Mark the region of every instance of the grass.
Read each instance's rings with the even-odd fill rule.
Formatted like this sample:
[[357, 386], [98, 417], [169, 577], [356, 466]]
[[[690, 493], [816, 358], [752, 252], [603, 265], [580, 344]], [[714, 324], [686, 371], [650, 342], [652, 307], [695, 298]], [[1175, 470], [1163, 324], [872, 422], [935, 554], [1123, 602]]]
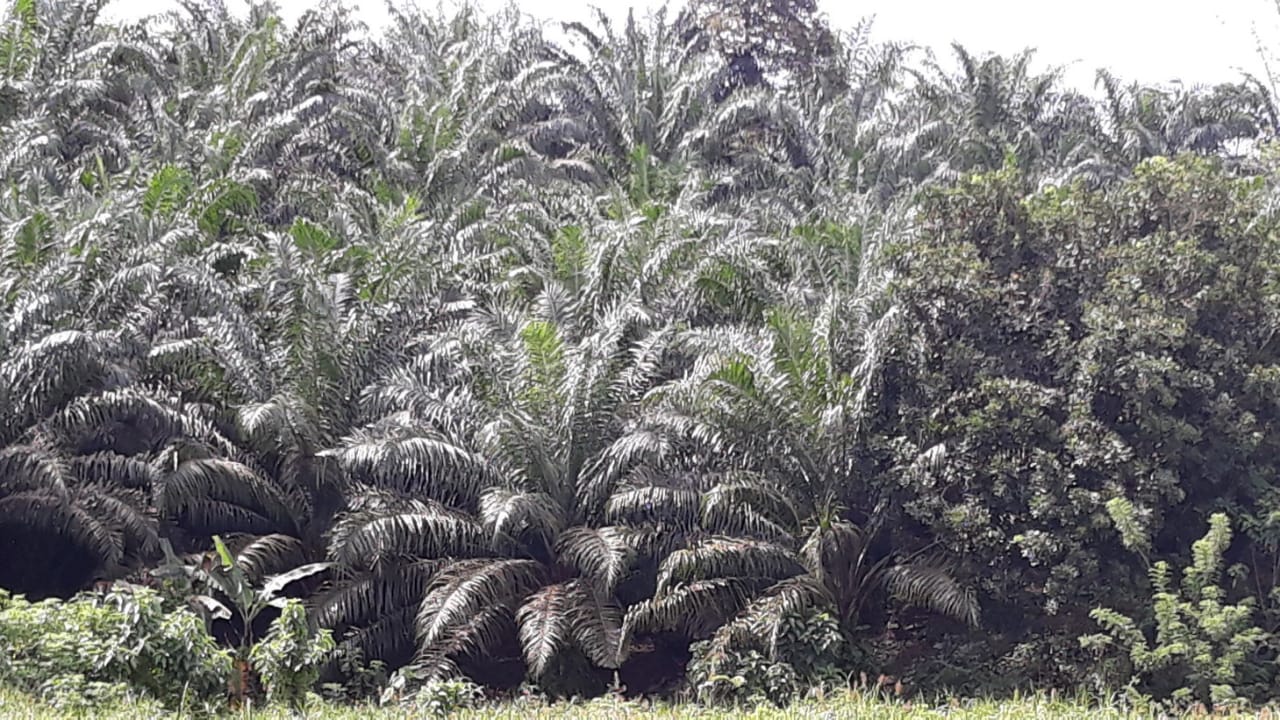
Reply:
[[[1110, 707], [1091, 706], [1082, 700], [1060, 700], [1041, 695], [1001, 700], [955, 700], [935, 702], [892, 702], [870, 695], [850, 693], [819, 701], [808, 701], [784, 710], [769, 707], [733, 710], [718, 710], [689, 705], [651, 705], [602, 699], [584, 703], [554, 705], [514, 704], [498, 705], [463, 711], [450, 717], [460, 720], [673, 720], [825, 720], [873, 718], [887, 720], [1064, 720], [1071, 719], [1126, 720], [1153, 717]], [[106, 720], [139, 720], [182, 717], [145, 703], [77, 711], [58, 710], [26, 696], [0, 689], [0, 718], [7, 720], [50, 720], [66, 718], [90, 718]], [[426, 712], [366, 705], [349, 706], [319, 705], [299, 716], [279, 707], [225, 714], [225, 720], [293, 720], [300, 717], [316, 720], [424, 720], [435, 717]], [[1217, 717], [1280, 717], [1267, 711]]]

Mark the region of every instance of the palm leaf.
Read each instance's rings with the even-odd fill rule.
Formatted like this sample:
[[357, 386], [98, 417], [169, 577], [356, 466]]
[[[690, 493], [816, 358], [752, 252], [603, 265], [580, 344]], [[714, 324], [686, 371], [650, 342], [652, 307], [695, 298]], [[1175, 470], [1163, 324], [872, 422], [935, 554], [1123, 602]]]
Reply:
[[101, 452], [71, 458], [67, 464], [72, 475], [82, 484], [97, 484], [105, 486], [149, 490], [158, 486], [162, 474], [153, 464], [132, 456], [119, 455], [113, 452]]
[[265, 579], [261, 591], [263, 599], [272, 599], [292, 583], [320, 574], [329, 570], [333, 567], [333, 563], [323, 562], [307, 564], [279, 574], [271, 576]]
[[791, 531], [765, 514], [754, 509], [745, 498], [730, 491], [722, 492], [718, 486], [704, 494], [703, 499], [701, 526], [708, 531], [729, 535], [747, 536], [775, 542], [784, 543], [790, 541], [793, 536]]
[[639, 632], [681, 632], [694, 639], [705, 639], [718, 627], [742, 610], [758, 590], [759, 582], [741, 578], [715, 578], [678, 585], [665, 593], [639, 603], [628, 609], [623, 624], [623, 646]]
[[78, 505], [66, 503], [65, 499], [37, 491], [19, 493], [0, 498], [0, 521], [7, 525], [19, 527], [21, 531], [47, 537], [53, 557], [66, 548], [71, 547], [90, 556], [98, 567], [105, 568], [118, 564], [122, 560], [123, 546], [110, 530]]
[[485, 608], [456, 625], [450, 627], [447, 634], [433, 644], [419, 651], [414, 662], [427, 671], [429, 675], [440, 678], [458, 675], [454, 660], [463, 657], [482, 658], [494, 651], [511, 632], [512, 615], [510, 610], [505, 604]]
[[406, 512], [377, 517], [361, 524], [348, 534], [345, 543], [335, 549], [334, 560], [347, 567], [361, 569], [375, 568], [394, 557], [445, 558], [472, 558], [485, 556], [491, 552], [484, 529], [480, 524], [467, 517], [442, 510], [423, 512]]
[[620, 491], [609, 498], [606, 508], [606, 515], [610, 522], [637, 525], [658, 523], [688, 529], [697, 528], [701, 515], [701, 494], [692, 489], [651, 486]]
[[422, 602], [416, 622], [419, 652], [429, 653], [445, 642], [453, 630], [466, 624], [484, 610], [499, 607], [512, 608], [516, 602], [542, 585], [544, 572], [540, 563], [528, 560], [513, 560], [479, 561], [458, 561], [437, 575]]
[[253, 538], [235, 552], [235, 563], [256, 583], [273, 572], [278, 572], [301, 565], [306, 559], [307, 553], [302, 541], [295, 537], [278, 533]]
[[480, 501], [480, 513], [485, 528], [496, 546], [519, 538], [521, 534], [527, 531], [536, 533], [549, 543], [559, 532], [563, 522], [559, 505], [552, 497], [544, 493], [521, 492], [503, 488], [492, 488], [482, 495]]
[[77, 503], [100, 524], [117, 532], [121, 537], [122, 550], [130, 553], [132, 557], [123, 557], [122, 561], [147, 562], [158, 558], [161, 553], [157, 523], [144, 512], [145, 496], [135, 492], [131, 498], [126, 491], [88, 486], [77, 491]]
[[64, 497], [67, 493], [67, 466], [57, 455], [39, 447], [28, 445], [14, 445], [0, 449], [0, 493], [7, 494], [33, 490], [41, 490]]
[[625, 576], [636, 554], [635, 543], [637, 539], [635, 531], [621, 527], [588, 528], [580, 526], [566, 530], [559, 535], [555, 549], [560, 562], [577, 570], [577, 572], [591, 581], [591, 586], [607, 596], [611, 596]]
[[[164, 479], [157, 497], [157, 504], [162, 514], [200, 516], [201, 505], [217, 503], [241, 507], [247, 513], [269, 519], [278, 528], [296, 534], [301, 520], [295, 516], [297, 505], [269, 481], [244, 464], [220, 458], [205, 458], [185, 461]], [[204, 526], [207, 533], [250, 531], [257, 528]], [[238, 512], [223, 514], [203, 514], [206, 521], [228, 520], [233, 522]]]
[[337, 455], [349, 473], [358, 481], [381, 487], [419, 494], [448, 503], [466, 502], [475, 498], [481, 485], [498, 479], [499, 473], [486, 459], [445, 439], [436, 437], [409, 437], [398, 439], [375, 439], [356, 442], [339, 450], [325, 452]]
[[410, 606], [416, 613], [435, 575], [441, 567], [448, 565], [450, 561], [422, 560], [386, 568], [381, 572], [341, 578], [330, 588], [320, 593], [315, 600], [315, 618], [319, 625], [341, 631], [347, 627], [374, 623], [378, 617]]
[[660, 596], [679, 583], [716, 578], [747, 578], [781, 580], [801, 574], [805, 569], [799, 558], [792, 552], [776, 544], [746, 539], [710, 538], [692, 547], [675, 551], [663, 562], [659, 572], [656, 594]]
[[890, 592], [902, 602], [921, 607], [964, 622], [975, 627], [979, 625], [979, 606], [972, 593], [962, 587], [946, 569], [937, 564], [910, 563], [895, 565], [888, 569], [886, 582]]
[[571, 611], [580, 600], [572, 582], [547, 586], [530, 596], [520, 607], [516, 614], [520, 639], [526, 663], [535, 678], [544, 675], [558, 654], [565, 650], [572, 639], [572, 618]]
[[577, 598], [572, 607], [570, 627], [574, 641], [587, 657], [599, 667], [617, 669], [622, 661], [622, 611], [607, 596], [582, 581], [571, 581], [572, 593]]

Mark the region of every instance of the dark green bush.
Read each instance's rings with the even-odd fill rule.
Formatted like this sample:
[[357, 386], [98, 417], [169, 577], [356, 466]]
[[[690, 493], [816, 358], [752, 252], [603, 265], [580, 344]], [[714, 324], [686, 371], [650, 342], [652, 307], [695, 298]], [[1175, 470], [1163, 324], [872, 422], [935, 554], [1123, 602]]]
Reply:
[[156, 592], [143, 588], [120, 588], [103, 595], [82, 595], [68, 601], [48, 600], [36, 603], [0, 591], [0, 682], [25, 692], [36, 694], [59, 707], [85, 707], [133, 696], [151, 697], [170, 708], [213, 710], [224, 702], [232, 655], [217, 646], [200, 617], [185, 609], [166, 608]]
[[[1091, 614], [1105, 632], [1080, 638], [1083, 645], [1103, 651], [1113, 648], [1120, 650], [1132, 665], [1131, 689], [1162, 694], [1177, 703], [1199, 702], [1219, 706], [1239, 703], [1246, 669], [1255, 653], [1269, 635], [1256, 625], [1257, 617], [1255, 598], [1246, 597], [1235, 603], [1229, 602], [1223, 582], [1224, 558], [1233, 537], [1226, 514], [1212, 516], [1208, 533], [1193, 545], [1192, 562], [1184, 571], [1182, 584], [1177, 584], [1168, 562], [1155, 562], [1149, 569], [1153, 592], [1149, 610], [1138, 620], [1109, 608], [1097, 608]], [[1119, 499], [1109, 506], [1127, 545], [1139, 552], [1150, 544], [1131, 524], [1132, 506]]]
[[812, 688], [847, 685], [847, 647], [838, 623], [828, 613], [788, 614], [778, 626], [778, 634], [770, 640], [770, 633], [743, 627], [741, 632], [721, 633], [711, 640], [694, 644], [688, 678], [694, 692], [699, 701], [717, 704], [756, 704], [764, 700], [783, 707]]
[[283, 604], [280, 616], [273, 621], [266, 636], [251, 649], [249, 658], [263, 685], [269, 702], [281, 702], [295, 708], [302, 706], [318, 680], [322, 666], [335, 646], [331, 631], [323, 629], [315, 632], [310, 626], [305, 610], [300, 601], [291, 599]]

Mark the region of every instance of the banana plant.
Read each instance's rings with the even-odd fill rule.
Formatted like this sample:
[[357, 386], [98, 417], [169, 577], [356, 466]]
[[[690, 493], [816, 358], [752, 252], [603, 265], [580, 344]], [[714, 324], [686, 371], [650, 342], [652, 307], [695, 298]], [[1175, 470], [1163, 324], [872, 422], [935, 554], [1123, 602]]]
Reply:
[[324, 572], [333, 565], [327, 562], [308, 563], [278, 574], [262, 577], [255, 570], [255, 558], [261, 557], [258, 552], [250, 552], [251, 547], [260, 549], [271, 537], [261, 538], [237, 554], [233, 554], [221, 537], [213, 535], [214, 557], [206, 555], [198, 564], [185, 564], [175, 555], [168, 541], [161, 541], [166, 558], [165, 567], [171, 575], [176, 570], [189, 579], [195, 588], [204, 589], [204, 593], [196, 592], [187, 599], [199, 609], [210, 623], [219, 620], [231, 621], [238, 617], [240, 621], [240, 630], [235, 649], [235, 665], [237, 673], [232, 685], [233, 698], [242, 699], [248, 694], [249, 656], [253, 643], [253, 630], [256, 619], [269, 608], [282, 609], [288, 600], [283, 591], [291, 584]]
[[330, 568], [333, 563], [323, 562], [305, 564], [288, 571], [265, 578], [260, 587], [256, 587], [251, 571], [232, 554], [220, 536], [214, 535], [213, 540], [218, 562], [189, 567], [193, 580], [229, 599], [230, 607], [213, 594], [195, 594], [190, 600], [201, 607], [212, 620], [230, 620], [238, 616], [243, 625], [239, 646], [246, 653], [252, 642], [252, 629], [255, 619], [270, 606], [280, 610], [288, 599], [281, 592], [292, 583], [318, 574]]

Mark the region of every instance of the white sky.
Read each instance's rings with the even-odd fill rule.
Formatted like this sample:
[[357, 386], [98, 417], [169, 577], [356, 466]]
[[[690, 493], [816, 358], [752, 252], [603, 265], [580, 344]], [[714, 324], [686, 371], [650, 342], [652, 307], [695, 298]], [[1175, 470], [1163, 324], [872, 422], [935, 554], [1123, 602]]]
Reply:
[[[818, 0], [835, 27], [850, 27], [864, 16], [875, 15], [875, 34], [883, 39], [910, 41], [943, 50], [955, 39], [973, 51], [1013, 52], [1034, 46], [1040, 64], [1069, 65], [1068, 80], [1091, 88], [1096, 67], [1108, 67], [1123, 78], [1161, 84], [1178, 78], [1188, 84], [1233, 80], [1241, 67], [1262, 74], [1255, 29], [1272, 55], [1280, 57], [1280, 0], [1221, 0], [1217, 3], [1180, 0], [1074, 0], [1070, 3], [1024, 0]], [[590, 6], [565, 0], [517, 0], [516, 5], [532, 16], [553, 20], [584, 19]], [[135, 17], [168, 4], [163, 0], [114, 0], [109, 13]], [[660, 4], [662, 0], [599, 0], [595, 3], [621, 19], [632, 4], [641, 12]], [[376, 27], [386, 16], [383, 0], [355, 0], [369, 23]], [[288, 18], [313, 5], [311, 0], [277, 0]], [[478, 0], [481, 6], [495, 9], [506, 4], [506, 0]], [[437, 0], [418, 0], [429, 6], [437, 6]]]

